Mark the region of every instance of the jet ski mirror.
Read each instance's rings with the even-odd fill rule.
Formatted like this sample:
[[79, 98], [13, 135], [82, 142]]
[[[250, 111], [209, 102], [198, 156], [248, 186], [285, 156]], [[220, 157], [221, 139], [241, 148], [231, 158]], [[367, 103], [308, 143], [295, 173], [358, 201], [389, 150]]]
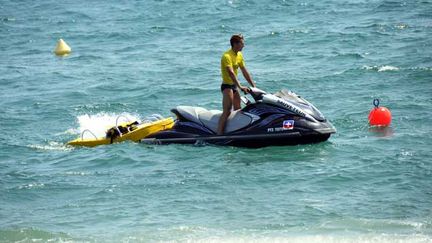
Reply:
[[266, 92], [262, 90], [255, 87], [251, 87], [249, 88], [250, 90], [249, 94], [253, 97], [255, 101], [259, 101], [262, 100], [262, 97], [265, 93], [266, 95]]

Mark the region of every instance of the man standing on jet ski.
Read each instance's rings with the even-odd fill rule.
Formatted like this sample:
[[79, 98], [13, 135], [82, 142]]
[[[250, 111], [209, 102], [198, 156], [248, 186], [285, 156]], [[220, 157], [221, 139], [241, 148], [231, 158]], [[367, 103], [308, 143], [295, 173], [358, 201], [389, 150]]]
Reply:
[[223, 111], [218, 124], [218, 135], [222, 135], [224, 133], [226, 122], [231, 112], [231, 109], [237, 110], [241, 108], [240, 100], [240, 95], [237, 89], [237, 87], [245, 93], [249, 93], [249, 88], [241, 85], [237, 77], [238, 71], [239, 66], [244, 77], [252, 87], [256, 87], [249, 73], [246, 68], [241, 51], [244, 46], [244, 40], [242, 34], [238, 34], [232, 36], [230, 40], [231, 48], [222, 55], [221, 62], [221, 73], [223, 81], [221, 86], [221, 90], [223, 94]]

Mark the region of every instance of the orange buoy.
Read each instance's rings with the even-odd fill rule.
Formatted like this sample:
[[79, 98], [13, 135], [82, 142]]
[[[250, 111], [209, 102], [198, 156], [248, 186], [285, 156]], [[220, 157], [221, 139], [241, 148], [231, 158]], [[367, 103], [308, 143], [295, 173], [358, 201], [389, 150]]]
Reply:
[[390, 110], [385, 107], [379, 107], [379, 101], [378, 99], [374, 99], [373, 103], [375, 107], [371, 110], [368, 117], [369, 123], [372, 126], [389, 126], [392, 118]]

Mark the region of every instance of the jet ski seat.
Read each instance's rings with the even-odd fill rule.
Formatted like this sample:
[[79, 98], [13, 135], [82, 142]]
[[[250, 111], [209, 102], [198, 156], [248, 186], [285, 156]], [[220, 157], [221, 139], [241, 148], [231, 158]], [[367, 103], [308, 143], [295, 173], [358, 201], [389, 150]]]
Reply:
[[[208, 110], [204, 108], [200, 107], [184, 106], [177, 106], [175, 110], [183, 117], [188, 120], [202, 125], [208, 128], [213, 132], [217, 133], [219, 119], [222, 113], [221, 111], [217, 110]], [[228, 118], [225, 129], [225, 133], [229, 133], [238, 130], [247, 126], [251, 124], [255, 121], [259, 119], [259, 117], [255, 115], [241, 111], [242, 110], [237, 110], [232, 112]]]

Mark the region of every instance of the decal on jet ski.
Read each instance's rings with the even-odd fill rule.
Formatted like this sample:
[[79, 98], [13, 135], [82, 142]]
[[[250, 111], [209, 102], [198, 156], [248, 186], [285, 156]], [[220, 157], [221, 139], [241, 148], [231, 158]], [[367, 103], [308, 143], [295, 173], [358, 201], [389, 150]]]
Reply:
[[294, 127], [294, 120], [284, 120], [283, 123], [283, 129], [286, 130], [292, 130]]
[[285, 100], [278, 99], [276, 102], [292, 111], [304, 117], [307, 115], [304, 112], [297, 108], [284, 101]]
[[282, 127], [277, 127], [267, 128], [267, 132], [269, 133], [276, 132], [282, 132], [288, 130], [290, 130], [294, 129], [294, 120], [284, 120], [282, 124]]
[[283, 127], [278, 127], [274, 128], [267, 128], [267, 132], [269, 133], [274, 132], [282, 132], [288, 130], [283, 128]]

